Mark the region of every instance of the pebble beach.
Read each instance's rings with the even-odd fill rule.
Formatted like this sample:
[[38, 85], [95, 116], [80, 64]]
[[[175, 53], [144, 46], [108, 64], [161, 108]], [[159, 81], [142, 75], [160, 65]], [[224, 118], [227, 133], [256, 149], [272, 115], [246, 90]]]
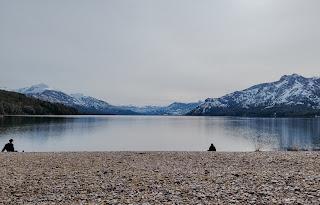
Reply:
[[67, 152], [63, 153], [0, 153], [0, 204], [320, 204], [320, 152], [180, 152]]

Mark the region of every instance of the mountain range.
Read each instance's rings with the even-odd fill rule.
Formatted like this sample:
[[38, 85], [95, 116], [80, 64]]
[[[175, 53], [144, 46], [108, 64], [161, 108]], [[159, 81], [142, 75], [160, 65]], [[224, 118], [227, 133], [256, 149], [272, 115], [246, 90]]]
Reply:
[[121, 108], [131, 110], [137, 113], [145, 115], [184, 115], [186, 114], [197, 107], [199, 105], [203, 102], [200, 101], [198, 102], [187, 103], [175, 102], [167, 106], [146, 106], [142, 107], [132, 106], [121, 106]]
[[320, 78], [315, 77], [311, 78], [307, 78], [297, 74], [290, 75], [285, 75], [275, 82], [266, 83], [255, 85], [247, 89], [241, 91], [237, 91], [218, 98], [208, 98], [201, 104], [187, 114], [188, 115], [221, 116], [263, 116], [267, 117], [276, 116], [283, 117], [306, 116], [314, 116], [320, 114]]
[[14, 91], [24, 94], [31, 97], [54, 103], [59, 103], [71, 107], [75, 108], [81, 113], [86, 114], [109, 115], [183, 115], [189, 112], [193, 109], [197, 107], [201, 102], [195, 103], [182, 103], [176, 102], [171, 104], [167, 106], [146, 106], [142, 107], [132, 106], [118, 106], [112, 105], [102, 100], [93, 97], [80, 94], [68, 94], [62, 91], [50, 88], [47, 84], [39, 84], [28, 87], [21, 88]]
[[112, 115], [121, 114], [119, 115], [137, 114], [130, 110], [120, 109], [105, 102], [101, 100], [88, 96], [81, 94], [68, 94], [62, 91], [52, 89], [48, 86], [44, 84], [38, 84], [30, 87], [27, 87], [15, 90], [17, 92], [27, 95], [27, 96], [35, 98], [54, 103], [60, 103], [70, 107], [76, 108], [80, 113], [87, 114], [101, 114]]
[[85, 114], [110, 115], [180, 115], [203, 116], [249, 116], [272, 117], [276, 116], [280, 117], [309, 116], [320, 115], [320, 78], [315, 77], [311, 78], [307, 78], [297, 74], [282, 76], [278, 81], [267, 83], [258, 84], [241, 91], [237, 91], [218, 98], [208, 98], [204, 101], [189, 103], [185, 103], [175, 102], [167, 106], [145, 106], [141, 107], [129, 105], [130, 106], [120, 106], [112, 105], [100, 99], [80, 94], [70, 94], [50, 87], [44, 84], [40, 84], [15, 90], [15, 92], [21, 93], [27, 96], [53, 103], [57, 103], [74, 108], [80, 113]]

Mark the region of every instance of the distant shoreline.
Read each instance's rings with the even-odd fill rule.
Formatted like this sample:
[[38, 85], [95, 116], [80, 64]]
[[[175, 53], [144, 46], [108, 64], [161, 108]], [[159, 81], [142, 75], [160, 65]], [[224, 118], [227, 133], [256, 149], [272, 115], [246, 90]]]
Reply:
[[282, 117], [278, 117], [258, 116], [242, 116], [222, 115], [145, 115], [141, 114], [137, 115], [127, 115], [107, 114], [81, 114], [61, 115], [11, 115], [3, 114], [5, 115], [0, 115], [0, 117], [63, 117], [72, 116], [79, 117], [84, 116], [82, 117], [89, 116], [135, 116], [144, 116], [149, 117], [147, 116], [154, 117], [228, 117], [233, 118], [231, 117], [238, 118], [256, 118], [275, 119], [296, 119], [294, 118], [308, 119], [319, 118], [320, 120], [320, 116], [292, 116]]
[[259, 119], [257, 118], [266, 119], [320, 119], [320, 117], [318, 116], [310, 117], [312, 116], [304, 116], [284, 117], [272, 117], [260, 116], [262, 117], [256, 116], [233, 116], [225, 115], [227, 116], [221, 115], [112, 115], [96, 114], [90, 115], [92, 114], [78, 114], [74, 115], [0, 115], [0, 118], [9, 117], [62, 117], [60, 118], [67, 117], [101, 117], [105, 116], [124, 117], [126, 116], [131, 117], [141, 116], [142, 117], [201, 117], [206, 118], [215, 117], [219, 117], [224, 118], [222, 117], [234, 118], [253, 119]]

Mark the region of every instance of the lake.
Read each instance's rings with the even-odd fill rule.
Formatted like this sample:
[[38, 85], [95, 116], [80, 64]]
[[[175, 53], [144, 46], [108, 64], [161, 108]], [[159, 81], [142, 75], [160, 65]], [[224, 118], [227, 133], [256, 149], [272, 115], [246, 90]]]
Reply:
[[60, 151], [202, 151], [207, 150], [211, 142], [215, 145], [218, 151], [253, 151], [258, 149], [263, 150], [285, 150], [289, 148], [312, 149], [319, 149], [320, 145], [320, 118], [252, 118], [230, 117], [195, 117], [173, 116], [65, 116], [7, 117], [0, 118], [0, 146], [3, 146], [10, 138], [14, 138], [15, 148], [19, 151], [33, 152]]

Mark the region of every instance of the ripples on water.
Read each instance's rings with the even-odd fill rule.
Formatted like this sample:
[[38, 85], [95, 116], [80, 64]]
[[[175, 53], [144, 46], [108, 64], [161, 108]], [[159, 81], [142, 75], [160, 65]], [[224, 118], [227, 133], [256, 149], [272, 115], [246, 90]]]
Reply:
[[82, 116], [54, 117], [45, 116], [47, 117], [8, 117], [0, 118], [0, 145], [3, 145], [11, 138], [15, 139], [15, 146], [17, 150], [34, 151], [202, 151], [207, 149], [210, 143], [214, 143], [218, 151], [241, 151], [268, 150], [285, 150], [289, 148], [310, 149], [320, 149], [320, 118], [248, 118], [226, 117], [180, 117], [158, 116]]

